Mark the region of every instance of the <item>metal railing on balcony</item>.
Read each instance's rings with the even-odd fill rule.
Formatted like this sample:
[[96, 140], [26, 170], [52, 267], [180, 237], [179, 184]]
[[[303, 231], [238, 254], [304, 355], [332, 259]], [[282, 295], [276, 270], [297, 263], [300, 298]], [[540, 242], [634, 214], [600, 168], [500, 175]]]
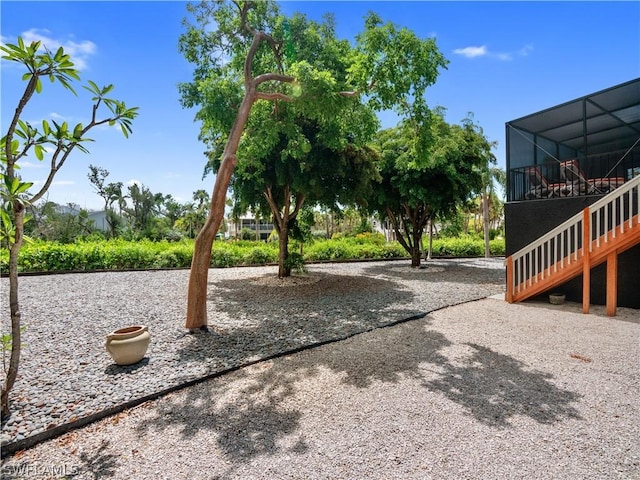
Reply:
[[569, 159], [562, 161], [551, 160], [550, 162], [510, 169], [507, 196], [508, 201], [518, 201], [577, 196], [594, 195], [600, 195], [608, 193], [636, 176], [640, 175], [640, 153], [632, 151], [622, 157], [619, 152], [588, 157], [584, 159]]

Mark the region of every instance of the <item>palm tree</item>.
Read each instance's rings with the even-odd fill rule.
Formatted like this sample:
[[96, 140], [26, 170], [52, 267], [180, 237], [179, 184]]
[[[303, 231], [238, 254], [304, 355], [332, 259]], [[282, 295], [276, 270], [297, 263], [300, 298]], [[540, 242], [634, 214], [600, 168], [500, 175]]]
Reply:
[[489, 167], [487, 164], [487, 168], [483, 174], [483, 191], [481, 195], [483, 224], [484, 230], [485, 258], [490, 257], [490, 238], [489, 234], [491, 217], [490, 212], [490, 207], [491, 199], [497, 197], [495, 193], [495, 186], [496, 184], [500, 185], [504, 192], [506, 188], [506, 172], [502, 169], [498, 167]]

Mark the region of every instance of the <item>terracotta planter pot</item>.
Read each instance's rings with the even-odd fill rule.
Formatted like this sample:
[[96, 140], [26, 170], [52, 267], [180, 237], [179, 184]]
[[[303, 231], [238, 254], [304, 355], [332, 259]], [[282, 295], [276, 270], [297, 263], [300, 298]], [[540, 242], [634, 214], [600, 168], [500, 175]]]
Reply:
[[136, 325], [117, 330], [107, 335], [105, 347], [116, 364], [121, 365], [130, 365], [139, 362], [144, 356], [147, 350], [150, 340], [150, 336], [147, 326], [141, 325]]

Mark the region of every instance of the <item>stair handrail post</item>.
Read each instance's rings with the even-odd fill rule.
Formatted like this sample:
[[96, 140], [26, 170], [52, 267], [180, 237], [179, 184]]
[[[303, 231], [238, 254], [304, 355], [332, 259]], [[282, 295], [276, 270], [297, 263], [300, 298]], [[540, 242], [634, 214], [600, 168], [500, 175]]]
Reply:
[[583, 267], [583, 301], [582, 310], [584, 314], [588, 314], [590, 307], [590, 260], [591, 238], [591, 227], [590, 229], [591, 211], [587, 206], [583, 211], [582, 232], [582, 249], [583, 253], [582, 257]]
[[507, 285], [506, 292], [506, 296], [505, 300], [509, 303], [513, 303], [513, 297], [515, 286], [514, 282], [513, 261], [513, 257], [509, 256], [506, 261], [506, 281]]

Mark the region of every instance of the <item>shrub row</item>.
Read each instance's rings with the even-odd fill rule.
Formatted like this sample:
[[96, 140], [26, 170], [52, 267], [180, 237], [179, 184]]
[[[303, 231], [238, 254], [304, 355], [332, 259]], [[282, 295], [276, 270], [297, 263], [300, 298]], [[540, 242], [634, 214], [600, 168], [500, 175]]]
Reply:
[[[432, 254], [436, 256], [471, 257], [484, 256], [484, 240], [469, 236], [459, 236], [461, 237], [444, 238], [434, 239], [433, 243]], [[505, 256], [505, 244], [504, 239], [495, 239], [490, 241], [490, 254], [496, 256]]]
[[333, 260], [401, 258], [407, 255], [404, 249], [397, 243], [380, 243], [376, 241], [371, 242], [367, 242], [357, 237], [345, 237], [326, 240], [317, 241], [305, 248], [304, 259], [307, 261], [324, 261]]
[[[118, 240], [61, 244], [53, 242], [34, 242], [23, 245], [19, 259], [19, 270], [23, 272], [40, 272], [123, 269], [189, 268], [193, 252], [193, 241], [188, 240], [172, 243], [164, 241], [154, 242], [147, 240], [135, 242]], [[315, 241], [304, 245], [304, 257], [305, 262], [340, 260], [402, 258], [408, 255], [397, 242], [388, 243], [378, 235], [363, 234], [355, 237], [346, 237]], [[214, 243], [211, 260], [211, 267], [229, 267], [243, 265], [258, 265], [278, 262], [278, 243], [248, 242], [219, 242]], [[439, 239], [433, 241], [433, 255], [438, 256], [482, 256], [484, 252], [483, 240], [463, 237], [459, 238]], [[490, 252], [494, 255], [504, 255], [504, 240], [492, 240]], [[0, 271], [7, 272], [9, 257], [7, 249], [1, 249], [0, 254]], [[296, 252], [298, 247], [292, 244], [289, 251]]]

